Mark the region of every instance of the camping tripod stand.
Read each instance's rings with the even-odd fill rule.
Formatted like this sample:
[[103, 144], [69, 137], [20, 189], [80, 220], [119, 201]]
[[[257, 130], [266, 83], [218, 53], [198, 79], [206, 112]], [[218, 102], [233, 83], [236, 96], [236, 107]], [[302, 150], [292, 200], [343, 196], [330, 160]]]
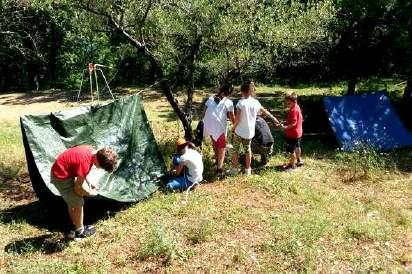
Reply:
[[89, 69], [84, 69], [83, 72], [81, 84], [78, 93], [77, 98], [77, 102], [79, 102], [81, 92], [86, 73], [87, 70], [89, 72], [90, 92], [92, 103], [94, 99], [93, 92], [93, 76], [94, 74], [96, 89], [96, 95], [98, 101], [100, 96], [99, 90], [98, 81], [98, 76], [97, 72], [99, 71], [104, 80], [106, 86], [113, 100], [114, 98], [113, 93], [112, 93], [102, 69], [100, 68], [105, 67], [110, 68], [112, 67], [102, 65], [100, 64], [95, 64], [89, 63], [88, 68]]

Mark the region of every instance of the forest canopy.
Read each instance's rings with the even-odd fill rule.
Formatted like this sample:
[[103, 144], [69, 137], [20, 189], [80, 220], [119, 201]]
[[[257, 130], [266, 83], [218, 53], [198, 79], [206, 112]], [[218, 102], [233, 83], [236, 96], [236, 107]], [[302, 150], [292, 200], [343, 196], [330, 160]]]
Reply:
[[[407, 83], [403, 99], [410, 99], [412, 92], [412, 2], [404, 0], [252, 0], [143, 0], [53, 0], [2, 0], [0, 6], [0, 91], [56, 88], [78, 88], [84, 70], [88, 63], [97, 63], [111, 66], [115, 69], [108, 72], [113, 85], [136, 85], [145, 86], [157, 84], [165, 95], [187, 131], [191, 121], [189, 116], [194, 87], [215, 86], [225, 82], [239, 83], [246, 78], [265, 83], [272, 83], [278, 80], [307, 81], [347, 81], [349, 94], [354, 93], [358, 79], [374, 76], [403, 78]], [[173, 95], [175, 90], [185, 90], [188, 98], [184, 108], [178, 105]]]
[[118, 72], [115, 79], [118, 84], [151, 84], [165, 76], [176, 79], [178, 85], [206, 86], [229, 80], [238, 81], [244, 76], [264, 82], [270, 82], [278, 78], [309, 80], [351, 80], [372, 75], [398, 75], [407, 78], [410, 73], [412, 46], [411, 28], [412, 8], [410, 1], [394, 0], [326, 0], [322, 1], [266, 0], [244, 1], [237, 0], [155, 1], [136, 1], [132, 0], [102, 1], [77, 0], [73, 1], [30, 1], [2, 0], [0, 8], [0, 90], [57, 87], [77, 87], [81, 78], [81, 73], [88, 63], [100, 63], [114, 66]]

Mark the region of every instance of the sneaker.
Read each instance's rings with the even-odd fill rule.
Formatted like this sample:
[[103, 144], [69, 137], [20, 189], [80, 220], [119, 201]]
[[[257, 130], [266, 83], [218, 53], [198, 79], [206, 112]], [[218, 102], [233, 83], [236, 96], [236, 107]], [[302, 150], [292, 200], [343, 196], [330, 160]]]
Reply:
[[200, 183], [196, 183], [190, 186], [190, 191], [194, 191], [198, 188], [199, 184]]
[[228, 175], [235, 176], [239, 174], [239, 169], [237, 168], [231, 168], [228, 173], [230, 174]]
[[218, 179], [219, 177], [219, 179], [224, 177], [224, 174], [223, 169], [217, 169], [215, 174]]
[[82, 231], [75, 231], [75, 238], [76, 240], [80, 240], [91, 236], [95, 234], [96, 232], [96, 230], [94, 226], [88, 226], [90, 225], [84, 227]]
[[249, 169], [245, 169], [245, 175], [247, 176], [251, 175], [251, 168], [247, 168]]
[[303, 166], [304, 165], [304, 161], [300, 159], [298, 159], [296, 166], [299, 167]]
[[260, 164], [263, 166], [265, 166], [268, 162], [268, 158], [264, 155], [262, 155], [261, 158]]

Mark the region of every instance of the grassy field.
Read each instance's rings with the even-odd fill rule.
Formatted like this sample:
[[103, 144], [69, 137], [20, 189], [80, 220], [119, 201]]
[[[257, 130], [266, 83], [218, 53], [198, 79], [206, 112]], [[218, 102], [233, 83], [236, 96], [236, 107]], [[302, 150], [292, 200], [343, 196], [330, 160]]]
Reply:
[[[368, 151], [356, 153], [342, 153], [332, 144], [317, 136], [306, 137], [303, 142], [305, 166], [294, 173], [281, 173], [274, 168], [285, 161], [281, 132], [275, 130], [275, 153], [266, 168], [249, 177], [239, 176], [217, 181], [207, 172], [207, 182], [189, 195], [187, 204], [183, 203], [184, 194], [155, 193], [150, 199], [115, 212], [109, 212], [96, 223], [98, 233], [95, 237], [54, 250], [47, 249], [47, 241], [60, 234], [47, 223], [47, 208], [37, 202], [29, 187], [18, 119], [21, 114], [39, 111], [49, 111], [73, 106], [64, 96], [53, 94], [14, 94], [0, 95], [0, 272], [5, 273], [216, 273], [267, 273], [290, 272], [356, 273], [381, 272], [403, 273], [412, 271], [412, 149], [383, 153]], [[183, 132], [164, 97], [154, 91], [144, 91], [141, 96], [156, 137], [167, 161], [172, 152], [171, 142]], [[261, 102], [278, 115], [285, 116], [282, 95], [293, 89], [302, 97], [313, 98], [327, 94], [341, 94], [345, 88], [342, 84], [331, 85], [258, 87], [258, 97], [266, 97]], [[387, 89], [392, 98], [399, 97], [404, 84], [391, 80], [362, 82], [361, 91]], [[210, 170], [213, 161], [209, 145], [204, 151], [206, 165]], [[202, 90], [195, 99], [199, 103], [208, 91]]]

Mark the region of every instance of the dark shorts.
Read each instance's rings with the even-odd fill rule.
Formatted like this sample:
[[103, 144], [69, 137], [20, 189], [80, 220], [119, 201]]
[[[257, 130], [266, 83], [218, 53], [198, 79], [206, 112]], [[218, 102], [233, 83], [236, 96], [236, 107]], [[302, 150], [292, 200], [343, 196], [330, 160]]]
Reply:
[[301, 138], [286, 138], [287, 147], [286, 150], [289, 153], [294, 153], [295, 149], [300, 148], [301, 146]]

